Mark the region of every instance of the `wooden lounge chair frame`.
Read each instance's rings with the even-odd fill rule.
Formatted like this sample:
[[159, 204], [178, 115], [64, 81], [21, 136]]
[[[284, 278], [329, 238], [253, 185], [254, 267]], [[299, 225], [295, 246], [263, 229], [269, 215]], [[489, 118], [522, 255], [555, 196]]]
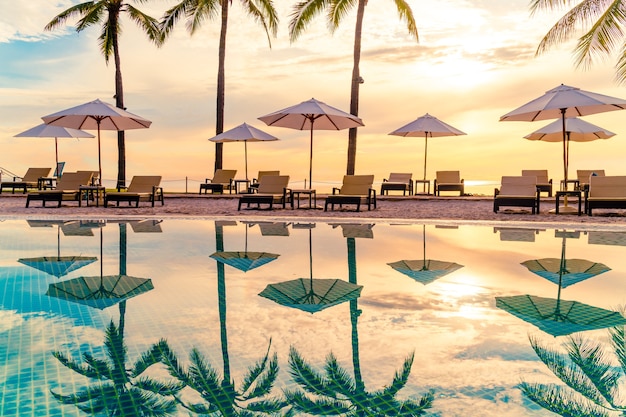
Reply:
[[436, 178], [434, 181], [434, 191], [435, 195], [440, 196], [440, 191], [459, 191], [461, 197], [464, 195], [464, 179], [460, 179], [460, 171], [436, 171]]
[[591, 217], [593, 208], [610, 209], [626, 209], [626, 176], [590, 176], [589, 181], [589, 186], [585, 193], [585, 212]]
[[209, 190], [213, 193], [219, 193], [223, 194], [226, 189], [231, 193], [234, 188], [234, 178], [238, 170], [221, 169], [217, 169], [214, 174], [213, 179], [206, 178], [204, 183], [200, 183], [199, 194], [202, 194], [203, 189], [206, 195]]
[[268, 209], [272, 211], [274, 203], [281, 204], [284, 210], [289, 202], [293, 210], [293, 200], [290, 189], [287, 187], [290, 177], [286, 175], [265, 175], [260, 179], [258, 189], [256, 193], [244, 194], [239, 198], [238, 207], [240, 211], [242, 204], [246, 204], [249, 209], [251, 204], [256, 204], [256, 209], [261, 209], [261, 204], [268, 204]]
[[522, 170], [522, 176], [536, 177], [537, 184], [536, 185], [540, 193], [543, 192], [548, 192], [548, 197], [552, 197], [553, 193], [553, 180], [549, 179], [548, 170]]
[[253, 178], [251, 183], [249, 187], [250, 187], [250, 192], [255, 192], [257, 191], [259, 186], [259, 182], [263, 176], [270, 175], [276, 176], [280, 175], [280, 171], [279, 170], [275, 170], [273, 171], [259, 171], [257, 177], [258, 178]]
[[80, 172], [65, 173], [62, 177], [58, 179], [55, 189], [49, 189], [32, 192], [27, 195], [26, 206], [28, 208], [31, 201], [42, 201], [42, 206], [46, 208], [46, 202], [57, 202], [57, 207], [61, 207], [62, 201], [78, 201], [79, 206], [81, 206], [80, 191], [80, 186], [85, 185], [89, 185], [91, 180], [91, 172], [85, 171], [78, 173]]
[[376, 192], [372, 187], [374, 179], [374, 175], [344, 175], [341, 188], [333, 187], [332, 194], [326, 197], [324, 211], [327, 211], [330, 204], [332, 211], [337, 203], [341, 209], [344, 204], [351, 205], [356, 205], [356, 212], [360, 211], [360, 207], [362, 203], [367, 204], [368, 212], [373, 206], [375, 210], [377, 205], [376, 198]]
[[575, 190], [586, 191], [589, 186], [591, 176], [606, 176], [605, 170], [602, 169], [598, 170], [577, 170], [577, 180], [575, 180]]
[[389, 194], [389, 191], [402, 191], [404, 197], [408, 191], [409, 196], [413, 195], [413, 182], [411, 173], [390, 173], [389, 178], [387, 179], [383, 179], [383, 183], [381, 185], [380, 195]]
[[39, 178], [47, 177], [52, 169], [50, 168], [34, 168], [30, 167], [27, 171], [23, 177], [13, 177], [13, 181], [1, 182], [0, 185], [0, 195], [4, 188], [11, 188], [13, 194], [15, 193], [15, 189], [22, 189], [23, 193], [27, 193], [27, 189], [38, 189], [40, 184]]
[[530, 207], [532, 214], [538, 214], [540, 207], [540, 197], [539, 192], [536, 186], [536, 178], [528, 176], [503, 176], [501, 182], [501, 188], [494, 189], [494, 205], [493, 210], [496, 214], [501, 206], [505, 206]]
[[156, 201], [160, 201], [163, 206], [164, 204], [164, 198], [163, 189], [160, 185], [162, 176], [133, 176], [128, 187], [124, 187], [127, 191], [121, 191], [123, 187], [118, 187], [118, 191], [116, 192], [105, 193], [104, 202], [104, 207], [108, 207], [109, 201], [115, 201], [117, 206], [119, 206], [120, 201], [128, 202], [130, 206], [134, 202], [136, 207], [138, 207], [140, 201], [149, 201], [154, 208]]

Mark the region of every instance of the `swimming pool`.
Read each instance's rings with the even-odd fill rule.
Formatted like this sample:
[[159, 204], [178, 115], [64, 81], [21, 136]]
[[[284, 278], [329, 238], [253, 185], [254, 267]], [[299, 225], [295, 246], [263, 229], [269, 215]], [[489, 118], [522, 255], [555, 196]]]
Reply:
[[[372, 407], [396, 416], [401, 405], [405, 411], [421, 401], [432, 402], [428, 416], [553, 416], [527, 399], [519, 389], [520, 382], [559, 382], [532, 350], [528, 336], [558, 350], [568, 337], [550, 335], [577, 329], [556, 323], [542, 324], [536, 319], [522, 319], [514, 304], [525, 298], [545, 306], [554, 306], [547, 299], [560, 299], [560, 306], [614, 310], [625, 304], [626, 228], [558, 229], [446, 223], [418, 224], [242, 221], [226, 219], [40, 220], [6, 219], [0, 225], [0, 416], [86, 416], [73, 404], [62, 404], [60, 398], [89, 389], [92, 406], [104, 398], [108, 401], [128, 387], [147, 388], [148, 380], [114, 373], [121, 367], [131, 370], [157, 342], [165, 362], [175, 354], [182, 375], [190, 378], [190, 354], [197, 352], [197, 362], [232, 384], [206, 385], [204, 398], [188, 387], [178, 392], [187, 407], [213, 397], [213, 404], [235, 403], [242, 408], [224, 409], [220, 415], [235, 415], [246, 407], [268, 416], [269, 405], [255, 400], [274, 400], [288, 408], [286, 400], [303, 405], [333, 404], [339, 410]], [[546, 270], [564, 255], [573, 270], [576, 258], [591, 262], [585, 272], [572, 273], [560, 289], [547, 272], [522, 262], [543, 260]], [[130, 395], [123, 415], [138, 415], [140, 406], [166, 409], [172, 396]], [[575, 334], [606, 343], [614, 314], [595, 320], [596, 310], [589, 309], [589, 328], [604, 327]], [[125, 378], [126, 388], [100, 389], [96, 379], [82, 376], [70, 367], [85, 371], [90, 363], [103, 379]], [[176, 383], [164, 364], [155, 364], [141, 373], [152, 382]], [[234, 395], [246, 388], [245, 377], [265, 357], [266, 362], [248, 392], [250, 398]], [[304, 394], [304, 387], [316, 379], [323, 395]], [[173, 415], [191, 414], [179, 403]], [[127, 350], [124, 364], [119, 358], [123, 342]], [[337, 393], [352, 389], [350, 399]], [[262, 381], [274, 383], [266, 391]]]

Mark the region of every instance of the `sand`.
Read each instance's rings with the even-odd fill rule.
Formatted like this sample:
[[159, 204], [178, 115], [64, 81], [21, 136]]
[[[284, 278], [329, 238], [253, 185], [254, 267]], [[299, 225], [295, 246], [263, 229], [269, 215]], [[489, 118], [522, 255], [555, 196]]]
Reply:
[[[557, 215], [548, 212], [555, 207], [555, 198], [542, 198], [540, 213], [532, 216], [529, 210], [513, 208], [501, 210], [498, 214], [493, 212], [493, 197], [444, 197], [422, 196], [403, 197], [389, 196], [379, 197], [377, 208], [370, 211], [363, 207], [359, 213], [355, 211], [353, 206], [347, 206], [343, 209], [334, 211], [276, 208], [271, 210], [244, 209], [237, 211], [238, 198], [234, 195], [216, 195], [176, 194], [165, 196], [165, 206], [158, 204], [153, 208], [149, 203], [142, 202], [139, 208], [130, 207], [124, 203], [121, 207], [95, 207], [92, 201], [87, 208], [84, 203], [80, 208], [76, 202], [63, 202], [62, 208], [42, 206], [40, 201], [31, 202], [31, 207], [25, 208], [25, 195], [3, 193], [0, 197], [0, 218], [104, 218], [127, 217], [200, 217], [275, 218], [330, 218], [347, 220], [352, 219], [375, 219], [415, 221], [426, 220], [446, 220], [472, 222], [501, 223], [546, 223], [600, 225], [626, 226], [626, 210], [597, 210], [592, 217], [585, 215]], [[318, 196], [317, 206], [323, 206], [325, 196]], [[302, 206], [306, 206], [308, 201], [302, 200]]]

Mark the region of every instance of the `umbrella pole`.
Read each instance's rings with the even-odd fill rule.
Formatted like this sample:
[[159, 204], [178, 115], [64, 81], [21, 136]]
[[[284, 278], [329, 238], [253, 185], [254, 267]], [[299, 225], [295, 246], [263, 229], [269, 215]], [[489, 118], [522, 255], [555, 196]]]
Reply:
[[245, 179], [248, 180], [248, 166], [247, 161], [248, 163], [247, 152], [247, 141], [244, 141], [244, 146], [245, 164]]
[[427, 152], [428, 136], [428, 132], [426, 132], [425, 135], [425, 145], [424, 158], [424, 162], [423, 181], [424, 179], [423, 186], [423, 193], [427, 192], [426, 191], [426, 185], [427, 159]]
[[314, 119], [312, 118], [309, 120], [311, 121], [310, 136], [310, 158], [309, 179], [309, 189], [312, 189], [312, 169], [313, 149], [313, 127]]
[[99, 175], [98, 182], [101, 187], [102, 184], [102, 177], [101, 158], [101, 154], [100, 133], [100, 124], [101, 120], [100, 119], [96, 119], [97, 124], [98, 144], [98, 155], [99, 171]]
[[[561, 111], [562, 126], [563, 142], [563, 152], [564, 174], [564, 190], [567, 191], [568, 187], [568, 168], [567, 145], [567, 134], [566, 129], [565, 114], [566, 110], [564, 107]], [[564, 206], [567, 207], [568, 205], [568, 199], [566, 194], [564, 197]]]
[[59, 138], [55, 137], [55, 159], [56, 163], [55, 168], [55, 174], [56, 172], [57, 176], [60, 176], [58, 172], [58, 165], [59, 161], [58, 156], [58, 139]]

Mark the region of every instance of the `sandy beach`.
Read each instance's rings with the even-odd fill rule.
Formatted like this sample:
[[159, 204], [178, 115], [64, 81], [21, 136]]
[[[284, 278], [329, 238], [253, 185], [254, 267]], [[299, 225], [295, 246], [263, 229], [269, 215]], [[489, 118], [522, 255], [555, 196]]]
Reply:
[[[366, 207], [359, 212], [354, 211], [354, 206], [347, 206], [343, 209], [331, 211], [302, 209], [285, 209], [281, 207], [270, 210], [247, 209], [237, 210], [238, 200], [237, 195], [210, 195], [174, 194], [165, 196], [165, 205], [157, 204], [154, 208], [147, 203], [142, 202], [138, 209], [124, 204], [119, 207], [96, 207], [92, 201], [87, 208], [84, 203], [80, 208], [76, 202], [64, 202], [61, 208], [53, 207], [42, 207], [40, 201], [32, 202], [30, 208], [25, 208], [26, 196], [19, 194], [9, 194], [3, 193], [0, 197], [0, 217], [39, 218], [59, 217], [64, 218], [149, 217], [202, 217], [275, 218], [333, 218], [345, 220], [354, 219], [383, 219], [387, 221], [400, 220], [445, 220], [474, 222], [539, 223], [546, 223], [626, 226], [626, 210], [597, 210], [592, 217], [585, 215], [557, 215], [548, 212], [555, 207], [555, 198], [542, 198], [540, 213], [533, 216], [529, 210], [513, 208], [503, 209], [498, 213], [493, 213], [493, 198], [488, 196], [446, 197], [420, 196], [403, 197], [387, 196], [379, 198], [377, 208], [370, 211]], [[317, 206], [323, 208], [324, 196], [318, 195]], [[308, 201], [302, 199], [301, 206], [308, 206]]]

